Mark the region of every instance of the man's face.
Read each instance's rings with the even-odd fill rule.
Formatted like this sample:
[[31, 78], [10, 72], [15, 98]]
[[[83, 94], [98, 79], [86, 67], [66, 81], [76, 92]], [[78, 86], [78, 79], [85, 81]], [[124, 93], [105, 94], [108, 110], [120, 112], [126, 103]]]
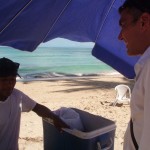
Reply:
[[120, 39], [118, 40], [123, 40], [125, 43], [127, 50], [128, 55], [139, 55], [143, 54], [144, 50], [142, 47], [142, 41], [140, 40], [143, 40], [142, 37], [143, 36], [141, 30], [141, 25], [140, 20], [137, 20], [135, 23], [134, 20], [133, 16], [127, 11], [127, 10], [123, 10], [121, 14], [120, 21], [121, 30], [118, 38]]
[[16, 76], [10, 76], [6, 77], [0, 77], [0, 100], [4, 100], [7, 99], [8, 96], [10, 96], [13, 90], [16, 83]]

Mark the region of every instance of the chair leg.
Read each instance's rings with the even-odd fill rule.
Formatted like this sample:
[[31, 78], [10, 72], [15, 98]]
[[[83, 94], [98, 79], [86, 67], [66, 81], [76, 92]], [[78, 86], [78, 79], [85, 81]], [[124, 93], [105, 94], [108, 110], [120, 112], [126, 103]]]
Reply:
[[129, 106], [130, 104], [130, 99], [128, 102]]
[[118, 100], [116, 100], [113, 104], [114, 107], [116, 105]]

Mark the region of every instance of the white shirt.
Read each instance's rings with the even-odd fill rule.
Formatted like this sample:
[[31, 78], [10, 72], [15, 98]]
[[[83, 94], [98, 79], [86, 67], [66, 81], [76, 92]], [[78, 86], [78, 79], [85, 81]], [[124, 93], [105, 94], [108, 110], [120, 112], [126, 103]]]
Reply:
[[[131, 100], [131, 117], [133, 121], [133, 125], [134, 135], [138, 145], [139, 145], [139, 150], [149, 150], [150, 148], [150, 46], [141, 57], [135, 66], [136, 80], [132, 93]], [[131, 137], [130, 129], [130, 125], [128, 123], [128, 127], [125, 135], [124, 146], [124, 150], [135, 150]]]
[[30, 111], [31, 110], [35, 107], [36, 103], [35, 101], [34, 101], [26, 95], [24, 94], [20, 91], [16, 89], [14, 89], [12, 93], [4, 102], [0, 102], [0, 150], [18, 150], [18, 140], [19, 136], [20, 124], [21, 111], [26, 112]]

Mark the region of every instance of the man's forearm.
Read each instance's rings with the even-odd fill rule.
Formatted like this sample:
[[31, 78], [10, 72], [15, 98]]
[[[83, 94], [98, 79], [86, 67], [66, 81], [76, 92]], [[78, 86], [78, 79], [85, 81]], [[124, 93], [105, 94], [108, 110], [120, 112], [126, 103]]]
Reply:
[[33, 109], [34, 112], [38, 115], [42, 117], [54, 119], [53, 118], [57, 116], [48, 108], [43, 105], [37, 103], [35, 107]]

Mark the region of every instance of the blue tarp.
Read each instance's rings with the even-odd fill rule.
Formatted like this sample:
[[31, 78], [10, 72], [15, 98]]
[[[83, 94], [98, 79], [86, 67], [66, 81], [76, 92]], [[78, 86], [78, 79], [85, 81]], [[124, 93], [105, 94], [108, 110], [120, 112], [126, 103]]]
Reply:
[[92, 51], [92, 55], [106, 63], [128, 78], [134, 78], [135, 75], [133, 67], [139, 57], [131, 57], [127, 56], [126, 51], [123, 42], [119, 41], [117, 38], [120, 29], [118, 23], [119, 15], [117, 9], [122, 4], [124, 0], [43, 0], [20, 0], [22, 1], [14, 0], [8, 1], [0, 0], [0, 21], [1, 19], [0, 28], [0, 45], [6, 46], [10, 46], [20, 50], [31, 51], [35, 50], [40, 43], [48, 41], [58, 37], [65, 38], [75, 41], [84, 42], [95, 42], [95, 45]]

